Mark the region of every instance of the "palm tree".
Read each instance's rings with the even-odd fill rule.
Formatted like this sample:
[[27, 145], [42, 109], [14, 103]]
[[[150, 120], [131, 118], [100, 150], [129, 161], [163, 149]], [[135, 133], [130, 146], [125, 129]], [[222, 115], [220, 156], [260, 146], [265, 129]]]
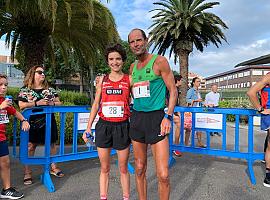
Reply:
[[189, 55], [193, 50], [194, 45], [199, 51], [203, 52], [204, 48], [205, 47], [212, 43], [217, 47], [221, 44], [222, 40], [227, 41], [225, 36], [221, 28], [226, 29], [228, 28], [224, 22], [219, 17], [212, 13], [206, 12], [206, 10], [216, 5], [219, 5], [219, 2], [214, 2], [204, 3], [205, 0], [162, 0], [153, 4], [160, 6], [160, 7], [152, 10], [149, 12], [157, 12], [153, 17], [153, 23], [150, 27], [150, 37], [149, 44], [154, 46], [153, 51], [158, 48], [158, 53], [164, 55], [169, 47], [170, 48], [169, 57], [174, 53], [174, 60], [176, 64], [177, 57], [179, 57], [180, 69], [180, 73], [183, 78], [183, 83], [181, 87], [180, 103], [183, 107], [186, 104], [185, 99], [188, 86], [188, 61]]
[[20, 54], [23, 54], [26, 68], [22, 71], [27, 71], [31, 66], [44, 63], [45, 54], [53, 60], [54, 56], [55, 48], [60, 48], [62, 54], [67, 64], [68, 52], [78, 50], [86, 61], [91, 63], [95, 58], [97, 51], [103, 51], [107, 44], [119, 38], [113, 16], [108, 9], [96, 0], [10, 0], [2, 0], [0, 3], [0, 36], [6, 35], [6, 45], [11, 46], [11, 55], [13, 59], [17, 49], [21, 49]]

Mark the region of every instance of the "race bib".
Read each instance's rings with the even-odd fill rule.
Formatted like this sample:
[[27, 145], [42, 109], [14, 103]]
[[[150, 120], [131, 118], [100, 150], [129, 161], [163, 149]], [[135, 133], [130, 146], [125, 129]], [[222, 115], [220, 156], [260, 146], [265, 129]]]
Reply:
[[7, 113], [7, 111], [5, 110], [0, 110], [0, 124], [4, 124], [9, 123], [9, 119]]
[[124, 102], [103, 102], [102, 105], [102, 112], [105, 117], [123, 117], [124, 113]]
[[144, 81], [142, 82], [134, 83], [133, 88], [133, 94], [134, 98], [137, 98], [150, 97], [150, 82], [148, 81]]

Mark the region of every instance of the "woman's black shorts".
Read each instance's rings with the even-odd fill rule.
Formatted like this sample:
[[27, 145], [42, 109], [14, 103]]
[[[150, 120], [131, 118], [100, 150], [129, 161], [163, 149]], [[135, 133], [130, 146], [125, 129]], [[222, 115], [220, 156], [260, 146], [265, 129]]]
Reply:
[[96, 146], [102, 148], [113, 148], [117, 150], [121, 150], [125, 149], [130, 145], [131, 141], [129, 137], [129, 122], [128, 120], [121, 122], [114, 122], [106, 121], [100, 118], [95, 127], [95, 138]]

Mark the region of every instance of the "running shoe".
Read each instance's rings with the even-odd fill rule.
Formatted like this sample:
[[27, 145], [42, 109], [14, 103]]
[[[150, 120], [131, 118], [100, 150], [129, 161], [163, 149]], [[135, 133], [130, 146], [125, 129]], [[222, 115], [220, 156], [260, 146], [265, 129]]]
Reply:
[[24, 194], [18, 191], [16, 191], [16, 189], [12, 187], [11, 187], [7, 189], [6, 190], [2, 189], [0, 197], [2, 198], [13, 199], [19, 199], [25, 196], [24, 195]]
[[173, 153], [175, 156], [180, 157], [182, 156], [182, 153], [180, 151], [176, 150], [174, 150]]

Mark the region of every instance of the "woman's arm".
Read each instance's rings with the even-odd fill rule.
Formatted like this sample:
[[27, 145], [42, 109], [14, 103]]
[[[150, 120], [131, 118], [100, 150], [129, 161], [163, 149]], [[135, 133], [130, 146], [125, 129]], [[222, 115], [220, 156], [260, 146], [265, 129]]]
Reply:
[[82, 137], [85, 142], [87, 142], [86, 132], [91, 132], [91, 130], [92, 124], [96, 116], [98, 111], [101, 98], [102, 89], [101, 85], [102, 87], [103, 76], [99, 81], [97, 85], [96, 86], [96, 92], [94, 101], [92, 105], [90, 114], [88, 122], [87, 128], [84, 133]]
[[193, 104], [192, 94], [193, 90], [191, 87], [187, 92], [186, 98], [186, 102], [189, 104]]

